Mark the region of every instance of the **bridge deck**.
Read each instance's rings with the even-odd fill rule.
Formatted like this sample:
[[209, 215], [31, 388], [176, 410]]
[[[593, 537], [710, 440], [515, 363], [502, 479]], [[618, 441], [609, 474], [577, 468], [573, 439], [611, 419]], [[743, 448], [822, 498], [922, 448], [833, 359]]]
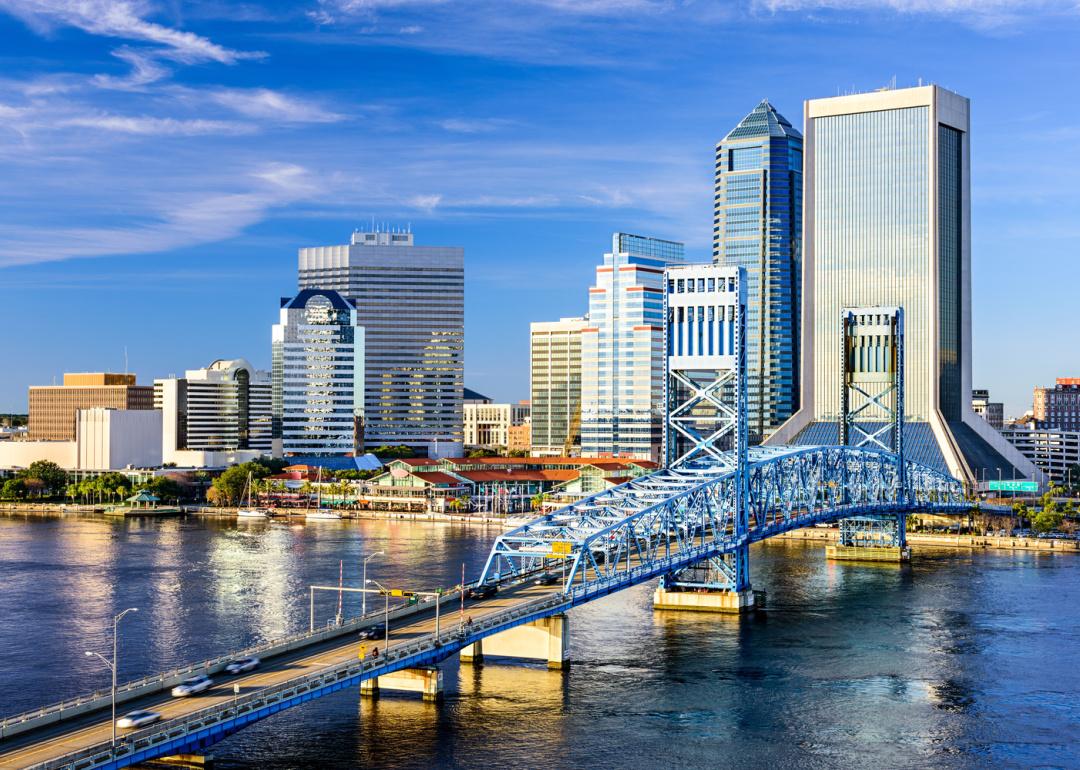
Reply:
[[[266, 661], [261, 668], [251, 673], [234, 676], [216, 675], [211, 689], [192, 697], [174, 698], [166, 691], [118, 705], [118, 715], [137, 709], [147, 708], [161, 713], [163, 720], [179, 718], [214, 705], [227, 704], [233, 700], [232, 684], [240, 684], [242, 695], [357, 659], [359, 643], [354, 633], [340, 638]], [[23, 768], [110, 741], [111, 734], [110, 712], [106, 709], [7, 738], [0, 742], [0, 770]], [[508, 587], [488, 600], [466, 600], [465, 613], [476, 621], [559, 591], [561, 586], [542, 587], [527, 584]], [[434, 608], [420, 612], [397, 627], [391, 622], [391, 649], [434, 633]], [[452, 610], [444, 604], [442, 608], [441, 628], [444, 634], [459, 622], [456, 605]], [[382, 657], [387, 653], [382, 639], [363, 642], [369, 651], [378, 646]], [[125, 733], [120, 730], [118, 742]]]

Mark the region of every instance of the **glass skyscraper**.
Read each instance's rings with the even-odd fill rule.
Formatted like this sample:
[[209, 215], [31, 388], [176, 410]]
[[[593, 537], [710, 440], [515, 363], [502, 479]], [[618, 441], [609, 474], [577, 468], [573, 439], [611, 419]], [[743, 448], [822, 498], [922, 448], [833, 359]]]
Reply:
[[801, 134], [765, 99], [716, 145], [713, 256], [715, 264], [745, 268], [746, 280], [747, 399], [750, 441], [757, 444], [777, 428], [798, 409], [799, 387], [799, 349], [803, 139]]
[[280, 321], [272, 327], [272, 423], [275, 443], [280, 442], [278, 455], [356, 456], [363, 445], [364, 328], [358, 326], [355, 303], [332, 290], [307, 289], [281, 301]]
[[971, 289], [969, 143], [969, 100], [937, 86], [928, 86], [806, 101], [801, 410], [771, 438], [770, 443], [836, 443], [841, 409], [842, 311], [860, 307], [902, 307], [904, 314], [905, 451], [908, 457], [970, 482], [1037, 475], [1034, 466], [973, 412], [968, 398], [971, 388]]
[[460, 247], [417, 246], [412, 232], [354, 232], [348, 245], [305, 248], [299, 250], [299, 287], [334, 289], [354, 301], [360, 324], [365, 328], [367, 350], [363, 396], [365, 418], [364, 443], [369, 449], [383, 445], [407, 445], [421, 456], [458, 457], [463, 453], [464, 325], [464, 252]]
[[664, 391], [665, 353], [663, 297], [665, 286], [664, 270], [669, 264], [683, 264], [684, 248], [681, 243], [616, 232], [613, 237], [612, 252], [604, 255], [604, 263], [596, 268], [596, 284], [590, 290], [588, 324], [581, 332], [582, 370], [581, 454], [585, 457], [619, 456], [660, 461], [665, 417]]

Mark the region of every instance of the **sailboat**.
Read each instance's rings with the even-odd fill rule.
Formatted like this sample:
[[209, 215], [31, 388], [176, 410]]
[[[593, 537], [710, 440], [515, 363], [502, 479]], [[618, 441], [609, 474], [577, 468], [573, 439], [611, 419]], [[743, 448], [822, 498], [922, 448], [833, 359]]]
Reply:
[[270, 515], [270, 511], [265, 508], [252, 506], [252, 492], [253, 480], [252, 473], [249, 472], [245, 489], [246, 495], [246, 504], [237, 508], [237, 517], [252, 518], [266, 518]]
[[321, 466], [318, 470], [316, 485], [317, 487], [317, 505], [315, 510], [306, 510], [305, 515], [309, 519], [338, 520], [342, 518], [338, 512], [330, 509], [323, 509], [321, 503], [321, 479], [322, 469]]

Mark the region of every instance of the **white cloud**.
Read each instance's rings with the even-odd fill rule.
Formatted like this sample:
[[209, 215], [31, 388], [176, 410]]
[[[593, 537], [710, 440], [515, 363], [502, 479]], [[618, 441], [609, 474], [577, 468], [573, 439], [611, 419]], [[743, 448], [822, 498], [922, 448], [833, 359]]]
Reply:
[[267, 88], [247, 89], [235, 89], [223, 88], [209, 92], [209, 98], [214, 102], [233, 111], [248, 117], [296, 123], [329, 123], [343, 120], [344, 116], [325, 109], [314, 102], [291, 96]]
[[120, 90], [137, 89], [163, 79], [170, 74], [170, 70], [158, 62], [154, 56], [127, 47], [123, 47], [113, 52], [114, 56], [131, 65], [131, 70], [126, 77], [116, 77], [108, 75], [96, 75], [93, 79], [94, 84], [100, 87]]
[[433, 212], [441, 202], [444, 197], [440, 194], [427, 194], [425, 195], [415, 195], [410, 197], [407, 201], [408, 205], [425, 211], [429, 213]]
[[197, 119], [185, 120], [145, 116], [128, 116], [104, 114], [77, 116], [64, 119], [55, 124], [60, 127], [80, 127], [128, 134], [150, 136], [190, 136], [212, 134], [237, 134], [254, 132], [255, 127], [249, 124], [227, 121]]
[[265, 218], [270, 211], [308, 197], [317, 189], [306, 168], [290, 164], [273, 164], [253, 169], [238, 181], [246, 190], [173, 194], [157, 200], [157, 209], [139, 218], [140, 223], [127, 227], [50, 227], [46, 232], [36, 228], [5, 228], [0, 237], [0, 267], [49, 261], [118, 254], [148, 254], [219, 241], [241, 234], [245, 229]]
[[494, 118], [470, 119], [452, 118], [438, 121], [437, 125], [446, 131], [457, 133], [474, 134], [491, 132], [512, 124], [512, 121]]
[[260, 57], [264, 54], [231, 50], [193, 33], [168, 27], [145, 19], [152, 9], [145, 0], [0, 0], [0, 8], [19, 18], [39, 32], [44, 32], [57, 25], [72, 26], [91, 34], [150, 43], [162, 46], [161, 55], [179, 61], [189, 63], [208, 61], [230, 64], [242, 59]]
[[1076, 14], [1080, 12], [1080, 4], [1073, 0], [753, 0], [752, 8], [773, 13], [787, 12], [840, 11], [887, 11], [910, 14], [923, 14], [967, 18], [980, 25], [994, 26], [1012, 21], [1032, 12]]

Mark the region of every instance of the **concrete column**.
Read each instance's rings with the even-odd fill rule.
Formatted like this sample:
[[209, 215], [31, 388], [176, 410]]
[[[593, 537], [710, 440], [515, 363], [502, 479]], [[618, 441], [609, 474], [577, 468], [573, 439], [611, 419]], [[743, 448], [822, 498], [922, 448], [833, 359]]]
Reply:
[[417, 668], [405, 669], [361, 682], [360, 688], [361, 696], [366, 697], [377, 698], [382, 690], [421, 693], [424, 701], [432, 702], [441, 699], [443, 694], [443, 678], [441, 669], [435, 666], [426, 666]]
[[213, 766], [213, 755], [179, 754], [145, 761], [140, 764], [147, 767], [170, 768], [184, 768], [188, 770], [210, 770]]
[[739, 591], [723, 589], [713, 590], [689, 590], [675, 591], [666, 589], [661, 584], [654, 593], [654, 608], [662, 609], [737, 614], [749, 613], [755, 610], [755, 596], [753, 590], [749, 588]]
[[462, 649], [459, 657], [463, 663], [482, 664], [485, 655], [521, 659], [546, 661], [549, 669], [564, 670], [569, 667], [568, 620], [566, 615], [560, 614], [518, 626], [488, 637]]

